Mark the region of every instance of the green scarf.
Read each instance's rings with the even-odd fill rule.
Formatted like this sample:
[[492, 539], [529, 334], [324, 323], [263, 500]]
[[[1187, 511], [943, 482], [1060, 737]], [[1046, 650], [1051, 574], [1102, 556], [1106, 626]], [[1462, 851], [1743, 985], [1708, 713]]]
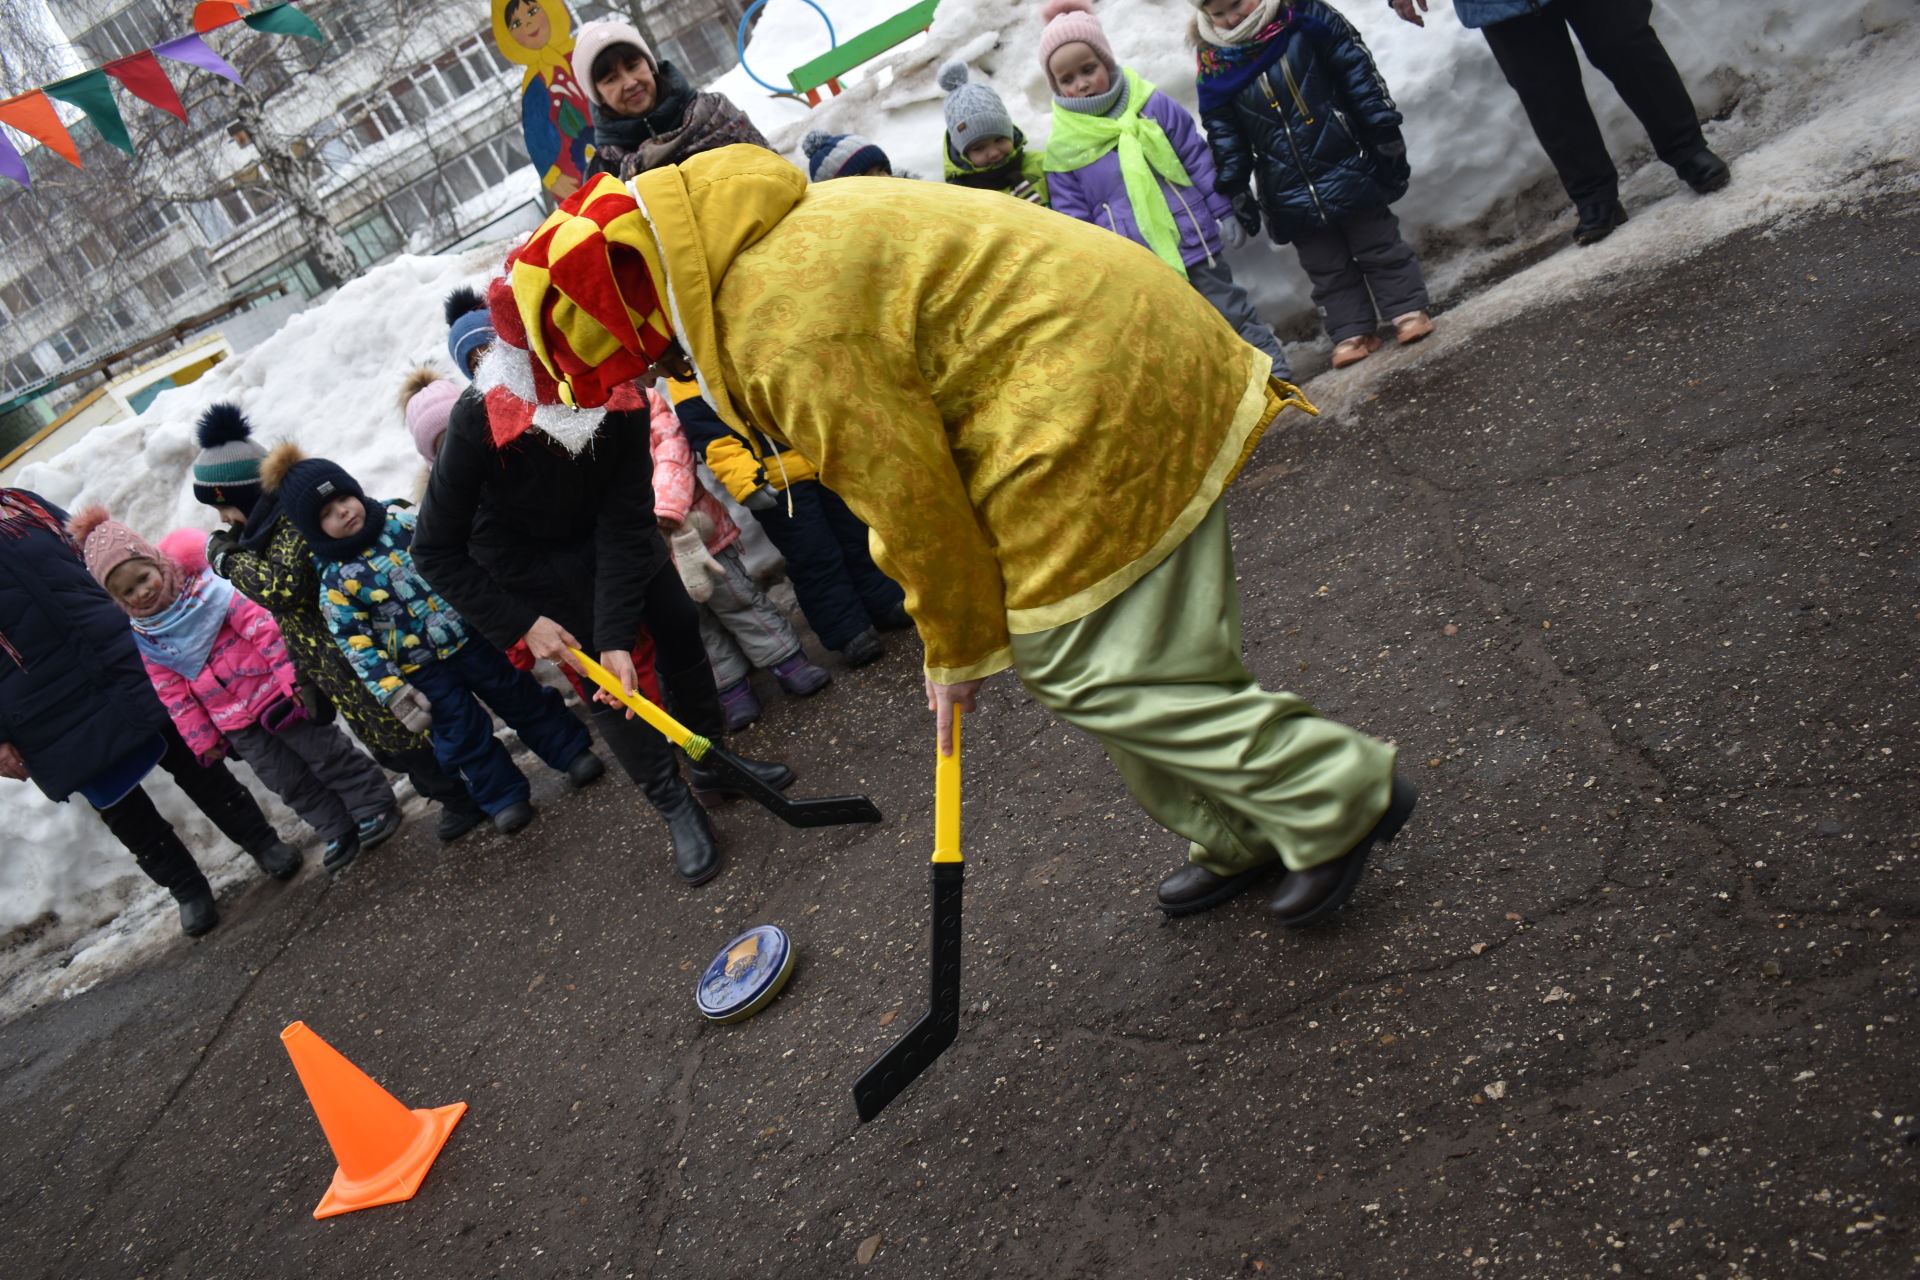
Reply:
[[1130, 68], [1125, 68], [1128, 102], [1117, 117], [1088, 116], [1054, 107], [1052, 132], [1044, 155], [1047, 172], [1069, 172], [1084, 168], [1118, 147], [1124, 186], [1136, 222], [1148, 248], [1185, 277], [1186, 271], [1180, 250], [1180, 234], [1170, 207], [1160, 190], [1156, 176], [1179, 186], [1192, 186], [1191, 179], [1161, 126], [1141, 113], [1147, 100], [1157, 90]]

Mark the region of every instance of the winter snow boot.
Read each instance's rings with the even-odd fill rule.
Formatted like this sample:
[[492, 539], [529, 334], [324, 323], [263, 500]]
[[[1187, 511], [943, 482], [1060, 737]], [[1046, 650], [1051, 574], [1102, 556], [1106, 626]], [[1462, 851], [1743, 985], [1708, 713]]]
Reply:
[[209, 883], [176, 833], [169, 827], [143, 847], [130, 850], [143, 873], [160, 886], [167, 889], [178, 904], [183, 932], [190, 937], [200, 937], [218, 924], [219, 915]]
[[1398, 344], [1405, 345], [1415, 343], [1432, 334], [1434, 326], [1428, 312], [1417, 310], [1396, 317], [1392, 320]]
[[1675, 171], [1691, 188], [1695, 193], [1703, 195], [1717, 191], [1727, 186], [1730, 180], [1730, 168], [1725, 161], [1710, 150], [1704, 148], [1674, 165]]
[[666, 821], [676, 867], [683, 879], [692, 884], [704, 883], [718, 873], [722, 861], [708, 820], [679, 773], [678, 754], [662, 735], [642, 722], [626, 720], [618, 709], [595, 705], [602, 736], [620, 764]]
[[403, 819], [400, 809], [397, 804], [373, 818], [358, 824], [356, 835], [361, 849], [370, 850], [387, 840], [399, 830]]
[[724, 715], [725, 730], [730, 733], [737, 732], [751, 725], [759, 718], [763, 709], [753, 690], [750, 677], [743, 677], [740, 681], [719, 692]]
[[323, 858], [323, 868], [330, 873], [337, 873], [343, 870], [356, 859], [361, 849], [361, 845], [357, 833], [350, 833], [327, 842]]
[[435, 834], [442, 843], [449, 843], [459, 839], [487, 819], [486, 812], [468, 798], [462, 805], [451, 802], [443, 803]]
[[568, 765], [565, 772], [568, 785], [575, 789], [581, 789], [596, 781], [604, 775], [605, 769], [603, 761], [590, 749], [583, 749]]
[[1628, 221], [1627, 213], [1616, 197], [1607, 199], [1579, 207], [1579, 219], [1572, 236], [1577, 245], [1587, 246], [1605, 239], [1614, 229]]
[[810, 662], [803, 651], [797, 651], [791, 656], [773, 665], [772, 670], [784, 692], [793, 697], [806, 697], [816, 693], [831, 683], [832, 675], [825, 669]]
[[276, 839], [266, 848], [249, 852], [262, 872], [279, 881], [290, 880], [301, 868], [303, 860], [298, 851], [283, 841]]
[[[708, 665], [704, 663], [673, 674], [660, 673], [659, 680], [672, 714], [695, 733], [718, 745], [725, 740], [724, 712]], [[689, 779], [693, 790], [702, 805], [714, 807], [740, 794], [714, 766], [689, 761]], [[783, 790], [793, 782], [795, 774], [787, 765], [735, 756], [750, 773], [773, 788]]]
[[535, 811], [529, 802], [524, 800], [510, 804], [493, 815], [493, 822], [497, 832], [504, 835], [514, 834], [528, 826], [534, 819]]
[[874, 624], [881, 631], [892, 632], [910, 630], [916, 625], [903, 605], [896, 605], [874, 618]]
[[854, 637], [839, 649], [840, 656], [849, 668], [857, 668], [871, 663], [884, 656], [885, 651], [875, 632], [870, 627]]
[[1346, 338], [1335, 344], [1332, 353], [1332, 367], [1336, 369], [1346, 367], [1363, 360], [1378, 350], [1382, 344], [1381, 339], [1373, 333]]
[[195, 885], [180, 886], [169, 890], [177, 901], [183, 933], [190, 938], [200, 937], [212, 930], [218, 923], [220, 918], [211, 887], [202, 875]]
[[1392, 841], [1411, 815], [1418, 799], [1417, 788], [1395, 775], [1392, 784], [1388, 808], [1372, 829], [1347, 853], [1331, 861], [1303, 870], [1288, 872], [1267, 908], [1285, 927], [1298, 928], [1315, 923], [1334, 912], [1351, 897], [1363, 871], [1368, 854], [1376, 843]]

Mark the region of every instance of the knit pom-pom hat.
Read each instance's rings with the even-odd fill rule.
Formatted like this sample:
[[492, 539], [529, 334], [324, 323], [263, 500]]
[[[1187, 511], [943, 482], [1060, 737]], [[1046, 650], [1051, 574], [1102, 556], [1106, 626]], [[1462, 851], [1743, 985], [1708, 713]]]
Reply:
[[[317, 559], [338, 561], [367, 547], [380, 536], [386, 517], [386, 505], [367, 498], [359, 482], [346, 470], [330, 460], [307, 457], [299, 447], [289, 442], [278, 445], [270, 452], [263, 468], [263, 482], [268, 492], [277, 495], [284, 515], [310, 546]], [[364, 524], [356, 534], [344, 539], [330, 539], [320, 526], [320, 512], [329, 502], [344, 495], [360, 499], [366, 511]]]
[[462, 392], [461, 385], [438, 377], [432, 369], [422, 368], [409, 375], [403, 394], [403, 411], [408, 428], [418, 452], [429, 464], [435, 460], [442, 439], [448, 427], [453, 406]]
[[941, 66], [937, 74], [938, 83], [948, 94], [944, 108], [948, 143], [955, 156], [963, 159], [967, 148], [977, 142], [994, 137], [1015, 138], [1016, 128], [1003, 102], [994, 90], [984, 83], [970, 82], [968, 68], [960, 60], [951, 60]]
[[1054, 92], [1058, 92], [1050, 65], [1053, 54], [1064, 45], [1077, 42], [1088, 44], [1107, 67], [1110, 76], [1119, 76], [1119, 66], [1102, 27], [1093, 13], [1093, 0], [1048, 0], [1041, 12], [1046, 25], [1040, 38], [1039, 53], [1040, 64]]
[[165, 584], [159, 602], [146, 613], [156, 612], [172, 604], [184, 584], [184, 577], [179, 565], [124, 524], [111, 518], [107, 508], [100, 505], [90, 505], [72, 516], [68, 524], [69, 533], [80, 547], [88, 572], [104, 587], [113, 572], [128, 561], [138, 559], [148, 561], [160, 571]]
[[471, 379], [476, 353], [496, 339], [495, 329], [485, 300], [471, 286], [460, 286], [450, 293], [443, 302], [444, 314], [449, 327], [448, 351], [460, 375]]
[[196, 421], [196, 436], [201, 448], [192, 465], [192, 488], [195, 500], [213, 507], [232, 506], [248, 514], [261, 494], [260, 467], [267, 450], [252, 438], [252, 428], [241, 408], [230, 402], [219, 402], [207, 408]]
[[208, 534], [204, 530], [184, 528], [171, 532], [158, 542], [157, 549], [181, 568], [188, 577], [195, 577], [209, 566], [205, 553]]
[[884, 165], [890, 170], [891, 164], [884, 152], [871, 140], [856, 134], [831, 135], [821, 130], [812, 130], [802, 140], [801, 149], [808, 159], [810, 178], [816, 182], [847, 176], [864, 174], [877, 165]]

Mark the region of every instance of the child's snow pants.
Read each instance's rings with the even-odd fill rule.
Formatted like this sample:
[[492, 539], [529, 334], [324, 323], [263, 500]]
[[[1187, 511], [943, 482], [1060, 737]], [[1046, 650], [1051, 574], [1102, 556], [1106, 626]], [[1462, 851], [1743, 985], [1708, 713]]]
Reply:
[[752, 513], [786, 560], [786, 571], [807, 622], [826, 648], [839, 650], [872, 625], [877, 618], [904, 605], [904, 590], [875, 565], [868, 549], [868, 529], [837, 495], [815, 480], [796, 482], [779, 495], [777, 507]]
[[303, 720], [276, 734], [257, 724], [230, 732], [229, 737], [237, 757], [249, 764], [258, 778], [328, 842], [354, 834], [359, 824], [376, 818], [398, 802], [386, 777], [374, 760], [354, 746], [337, 726]]
[[1141, 807], [1160, 824], [1192, 841], [1190, 860], [1227, 877], [1279, 858], [1289, 870], [1315, 866], [1346, 854], [1378, 821], [1388, 804], [1397, 750], [1351, 728], [1320, 717], [1299, 696], [1260, 688], [1242, 662], [1239, 600], [1223, 501], [1167, 559], [1105, 606], [1079, 620], [1041, 632], [1012, 636], [1013, 657], [1023, 683], [1039, 703], [1100, 741]]
[[1312, 295], [1332, 342], [1373, 333], [1382, 321], [1429, 308], [1428, 295], [1416, 253], [1399, 233], [1397, 218], [1383, 204], [1346, 215], [1336, 224], [1292, 237], [1301, 263], [1312, 281]]
[[528, 798], [530, 785], [494, 734], [493, 723], [482, 703], [498, 714], [545, 764], [562, 771], [591, 743], [587, 730], [569, 711], [561, 694], [513, 667], [499, 650], [475, 635], [451, 656], [427, 663], [406, 678], [430, 700], [433, 721], [430, 732], [436, 757], [445, 769], [461, 778], [481, 808], [491, 816]]

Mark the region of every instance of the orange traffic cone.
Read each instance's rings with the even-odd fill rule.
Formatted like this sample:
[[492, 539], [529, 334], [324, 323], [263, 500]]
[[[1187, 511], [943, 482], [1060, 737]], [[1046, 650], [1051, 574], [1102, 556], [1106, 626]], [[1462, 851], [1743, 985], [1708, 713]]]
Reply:
[[300, 1021], [282, 1031], [282, 1038], [339, 1165], [331, 1185], [313, 1214], [317, 1219], [412, 1198], [468, 1105], [462, 1102], [431, 1109], [408, 1109]]

